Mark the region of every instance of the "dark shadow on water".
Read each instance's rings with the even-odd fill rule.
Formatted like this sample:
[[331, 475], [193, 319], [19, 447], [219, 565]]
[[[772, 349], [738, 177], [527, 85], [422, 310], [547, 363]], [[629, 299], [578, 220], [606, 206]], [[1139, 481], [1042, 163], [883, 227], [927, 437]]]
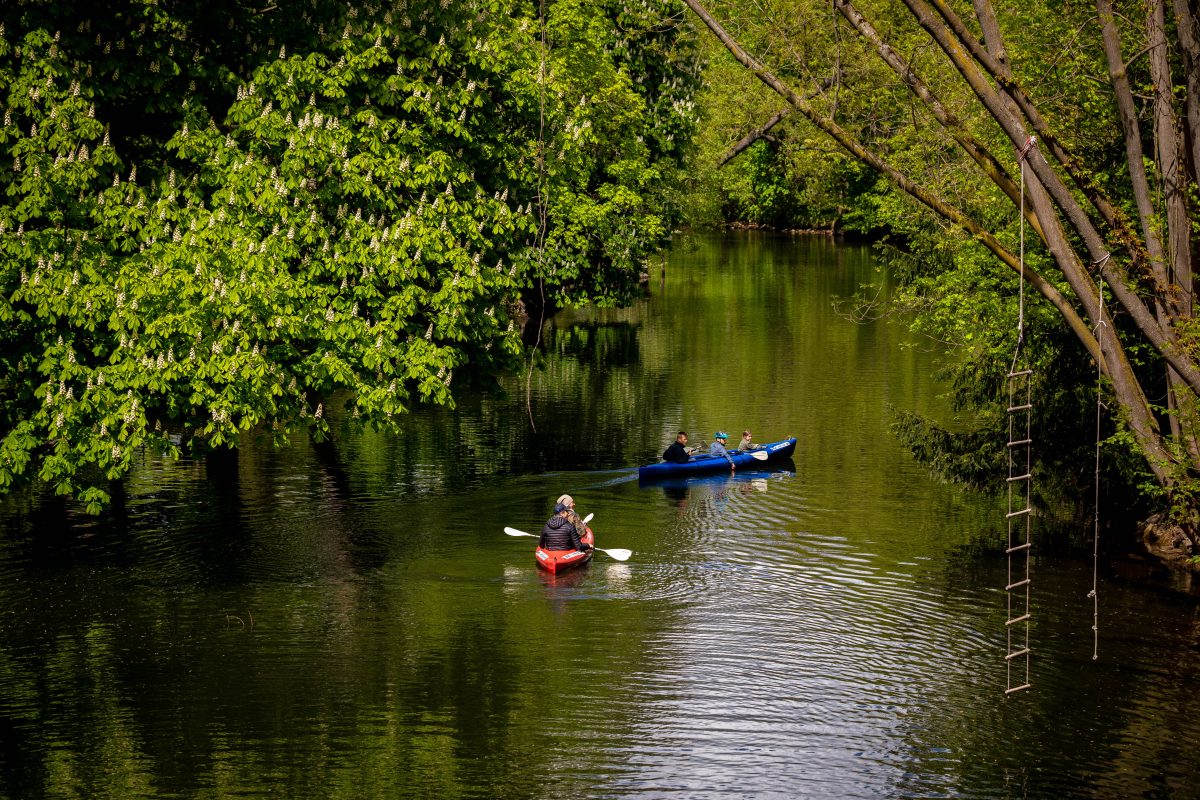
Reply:
[[328, 488], [331, 495], [328, 507], [337, 511], [336, 516], [340, 521], [339, 530], [328, 532], [329, 537], [341, 540], [331, 543], [347, 562], [354, 574], [365, 574], [382, 568], [386, 564], [387, 550], [382, 542], [384, 538], [381, 532], [366, 520], [369, 516], [358, 512], [358, 501], [363, 500], [356, 491], [346, 465], [346, 457], [341, 451], [336, 440], [328, 439], [323, 442], [312, 444], [317, 463], [328, 479]]
[[576, 567], [560, 573], [551, 573], [542, 569], [537, 569], [538, 578], [548, 590], [552, 590], [570, 589], [578, 586], [585, 581], [592, 567], [592, 563], [590, 562], [584, 566]]
[[710, 493], [720, 493], [736, 485], [745, 489], [760, 485], [754, 482], [795, 477], [796, 467], [793, 459], [788, 458], [783, 460], [772, 462], [769, 468], [759, 469], [742, 469], [733, 473], [723, 472], [692, 476], [679, 476], [647, 479], [639, 478], [639, 488], [661, 488], [670, 505], [680, 509], [686, 506], [690, 493], [695, 489], [701, 488]]
[[539, 580], [542, 585], [546, 600], [550, 603], [556, 614], [562, 615], [567, 613], [569, 604], [573, 599], [581, 596], [581, 589], [596, 578], [591, 573], [594, 566], [593, 561], [584, 565], [573, 568], [561, 573], [552, 573], [534, 566]]

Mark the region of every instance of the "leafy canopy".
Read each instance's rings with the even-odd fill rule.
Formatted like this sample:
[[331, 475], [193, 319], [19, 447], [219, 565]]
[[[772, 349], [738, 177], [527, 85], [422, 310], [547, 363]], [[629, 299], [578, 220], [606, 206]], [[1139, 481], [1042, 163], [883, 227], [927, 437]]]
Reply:
[[[385, 427], [414, 403], [452, 404], [455, 371], [483, 379], [513, 365], [522, 355], [518, 326], [522, 294], [536, 289], [558, 303], [618, 302], [634, 292], [645, 259], [666, 240], [672, 217], [661, 159], [683, 154], [663, 144], [663, 129], [685, 136], [695, 119], [686, 101], [697, 73], [685, 28], [661, 24], [663, 4], [646, 3], [637, 18], [604, 4], [560, 0], [544, 10], [512, 0], [450, 0], [364, 6], [315, 0], [257, 10], [236, 4], [125, 2], [93, 18], [64, 2], [0, 11], [0, 84], [4, 109], [0, 146], [0, 492], [32, 475], [98, 510], [107, 500], [102, 481], [123, 476], [140, 447], [171, 453], [235, 445], [249, 430], [268, 430], [281, 443], [298, 430], [326, 436], [325, 404], [337, 398], [359, 422]], [[632, 71], [649, 49], [673, 47], [652, 87]]]

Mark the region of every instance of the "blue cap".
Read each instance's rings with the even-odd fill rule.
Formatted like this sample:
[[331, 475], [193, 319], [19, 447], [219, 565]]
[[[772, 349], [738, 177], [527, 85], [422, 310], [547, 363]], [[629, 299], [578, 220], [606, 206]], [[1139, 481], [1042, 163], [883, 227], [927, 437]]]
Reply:
[[728, 439], [728, 434], [721, 431], [717, 431], [714, 435], [714, 438], [721, 439]]

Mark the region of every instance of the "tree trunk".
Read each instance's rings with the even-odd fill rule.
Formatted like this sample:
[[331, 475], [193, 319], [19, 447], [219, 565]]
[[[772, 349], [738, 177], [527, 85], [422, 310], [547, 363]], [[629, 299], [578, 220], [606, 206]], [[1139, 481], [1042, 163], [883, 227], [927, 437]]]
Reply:
[[1151, 268], [1160, 284], [1166, 285], [1167, 278], [1162, 247], [1154, 222], [1155, 216], [1144, 164], [1144, 154], [1133, 95], [1129, 84], [1116, 26], [1112, 0], [1097, 0], [1097, 8], [1101, 25], [1104, 48], [1118, 113], [1122, 126], [1126, 147], [1126, 160], [1129, 171], [1135, 203], [1138, 211], [1141, 230], [1149, 253]]
[[1189, 7], [1188, 0], [1174, 0], [1174, 12], [1177, 35], [1180, 45], [1187, 89], [1186, 116], [1191, 148], [1191, 178], [1194, 183], [1200, 175], [1200, 22], [1195, 11]]
[[1190, 251], [1191, 232], [1184, 191], [1182, 152], [1174, 100], [1165, 28], [1163, 0], [1150, 0], [1147, 18], [1147, 30], [1151, 75], [1154, 86], [1154, 115], [1159, 167], [1162, 182], [1168, 227], [1169, 263], [1174, 273], [1175, 282], [1182, 288], [1184, 315], [1190, 317], [1193, 299]]

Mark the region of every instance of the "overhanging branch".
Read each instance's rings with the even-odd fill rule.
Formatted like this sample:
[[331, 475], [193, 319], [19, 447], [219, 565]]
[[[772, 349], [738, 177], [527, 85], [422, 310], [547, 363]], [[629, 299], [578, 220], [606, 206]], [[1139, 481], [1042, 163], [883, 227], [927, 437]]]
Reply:
[[766, 123], [750, 132], [723, 154], [718, 161], [717, 166], [722, 167], [757, 141], [767, 136], [768, 132], [786, 117], [793, 110], [790, 106], [782, 109], [770, 118]]

